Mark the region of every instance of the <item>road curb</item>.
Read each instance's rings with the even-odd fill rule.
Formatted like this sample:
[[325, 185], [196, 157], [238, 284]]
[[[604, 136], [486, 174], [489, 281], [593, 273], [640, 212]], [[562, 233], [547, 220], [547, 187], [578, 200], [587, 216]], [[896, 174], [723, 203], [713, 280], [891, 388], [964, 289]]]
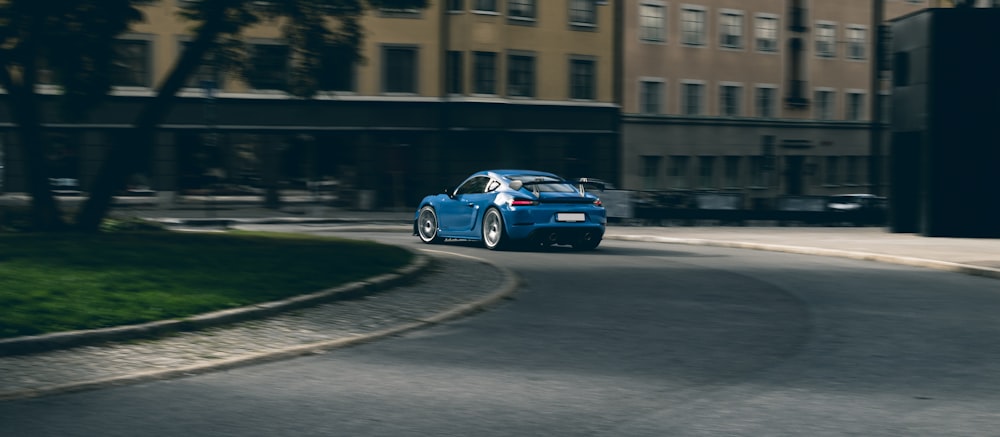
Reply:
[[928, 268], [996, 279], [1000, 279], [1000, 269], [912, 257], [865, 252], [797, 246], [733, 241], [652, 236], [647, 235], [605, 235], [604, 239], [690, 245], [735, 248], [781, 252], [799, 254], [836, 257]]
[[[431, 316], [374, 332], [289, 347], [281, 350], [249, 355], [173, 369], [139, 372], [121, 376], [95, 379], [40, 388], [0, 393], [0, 401], [68, 393], [190, 376], [303, 356], [321, 354], [332, 350], [365, 343], [438, 324], [483, 310], [511, 297], [519, 289], [520, 281], [516, 274], [506, 268], [478, 257], [428, 250], [424, 252], [466, 257], [491, 266], [500, 271], [503, 283], [495, 291], [484, 297], [471, 302], [461, 304]], [[421, 258], [430, 259], [431, 255], [421, 255]], [[410, 267], [423, 269], [413, 263]]]

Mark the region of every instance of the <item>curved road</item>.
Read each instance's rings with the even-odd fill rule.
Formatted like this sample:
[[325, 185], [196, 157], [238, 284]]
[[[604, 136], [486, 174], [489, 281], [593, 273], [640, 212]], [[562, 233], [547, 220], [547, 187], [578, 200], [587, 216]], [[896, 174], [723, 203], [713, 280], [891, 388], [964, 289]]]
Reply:
[[[996, 435], [1000, 422], [1000, 298], [996, 280], [930, 270], [842, 259], [709, 247], [606, 241], [598, 251], [491, 252], [456, 242], [434, 248], [486, 258], [516, 271], [524, 284], [513, 301], [477, 315], [399, 337], [310, 357], [175, 380], [0, 404], [0, 435], [112, 435], [523, 436], [694, 436], [699, 435], [804, 436]], [[415, 237], [386, 233], [351, 234], [420, 248]]]

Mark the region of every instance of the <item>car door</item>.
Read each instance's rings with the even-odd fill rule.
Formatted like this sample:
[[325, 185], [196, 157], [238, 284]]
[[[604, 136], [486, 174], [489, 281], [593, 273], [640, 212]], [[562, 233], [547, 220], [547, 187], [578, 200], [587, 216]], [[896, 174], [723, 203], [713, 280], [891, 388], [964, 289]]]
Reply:
[[471, 232], [481, 209], [483, 202], [487, 195], [485, 191], [490, 180], [489, 176], [476, 176], [468, 180], [456, 189], [450, 200], [439, 206], [439, 225], [443, 231], [453, 235], [466, 234]]

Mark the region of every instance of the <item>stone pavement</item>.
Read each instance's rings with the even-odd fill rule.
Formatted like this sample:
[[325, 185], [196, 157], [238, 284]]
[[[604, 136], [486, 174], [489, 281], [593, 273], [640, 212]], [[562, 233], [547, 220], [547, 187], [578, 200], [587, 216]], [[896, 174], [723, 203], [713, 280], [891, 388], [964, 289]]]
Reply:
[[[422, 252], [434, 260], [414, 282], [389, 288], [362, 298], [339, 300], [244, 322], [178, 334], [159, 339], [77, 347], [23, 355], [0, 357], [0, 399], [11, 399], [166, 378], [313, 353], [399, 333], [438, 322], [497, 303], [517, 291], [517, 278], [510, 272], [479, 259], [428, 251]], [[1000, 239], [930, 238], [912, 234], [896, 234], [874, 227], [656, 227], [611, 224], [605, 239], [674, 244], [706, 245], [843, 257], [940, 269], [1000, 279]], [[268, 223], [322, 223], [410, 232], [413, 211], [357, 211], [307, 205], [291, 205], [276, 211], [244, 205], [215, 205], [210, 209], [196, 207], [164, 209], [141, 205], [116, 209], [116, 214], [137, 216], [178, 226], [208, 226], [237, 227], [241, 224]]]

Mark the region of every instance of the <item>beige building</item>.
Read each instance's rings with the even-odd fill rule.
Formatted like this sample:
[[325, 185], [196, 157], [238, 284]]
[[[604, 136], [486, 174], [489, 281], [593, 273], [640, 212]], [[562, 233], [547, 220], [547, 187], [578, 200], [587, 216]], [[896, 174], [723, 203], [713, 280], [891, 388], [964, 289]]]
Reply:
[[[177, 193], [194, 192], [219, 183], [232, 187], [303, 187], [307, 181], [337, 180], [346, 194], [364, 192], [377, 206], [401, 207], [415, 204], [421, 197], [458, 182], [469, 173], [486, 168], [525, 167], [545, 169], [571, 176], [614, 177], [618, 170], [618, 106], [615, 100], [615, 13], [610, 2], [584, 0], [431, 0], [425, 10], [372, 10], [361, 20], [365, 30], [361, 63], [333, 63], [324, 76], [324, 91], [311, 100], [295, 99], [286, 92], [291, 55], [279, 32], [280, 22], [265, 22], [245, 32], [247, 74], [215, 73], [206, 65], [188, 84], [162, 126], [157, 152], [136, 182], [148, 184], [167, 202]], [[112, 98], [88, 123], [63, 123], [54, 109], [47, 110], [46, 123], [53, 135], [56, 177], [79, 179], [84, 191], [97, 170], [99, 158], [114, 130], [125, 128], [139, 105], [151, 97], [189, 40], [189, 24], [176, 16], [184, 0], [162, 0], [143, 7], [147, 19], [120, 39]], [[16, 147], [5, 147], [5, 191], [22, 191], [24, 179]], [[10, 145], [18, 139], [7, 122], [2, 144]], [[0, 123], [10, 119], [0, 111]]]
[[[624, 53], [621, 185], [628, 189], [676, 192], [721, 192], [742, 196], [745, 207], [771, 207], [777, 197], [870, 192], [870, 155], [871, 99], [883, 92], [872, 87], [873, 42], [878, 28], [872, 24], [872, 0], [625, 0], [624, 5], [623, 49]], [[884, 18], [891, 18], [934, 5], [926, 0], [884, 0]]]

